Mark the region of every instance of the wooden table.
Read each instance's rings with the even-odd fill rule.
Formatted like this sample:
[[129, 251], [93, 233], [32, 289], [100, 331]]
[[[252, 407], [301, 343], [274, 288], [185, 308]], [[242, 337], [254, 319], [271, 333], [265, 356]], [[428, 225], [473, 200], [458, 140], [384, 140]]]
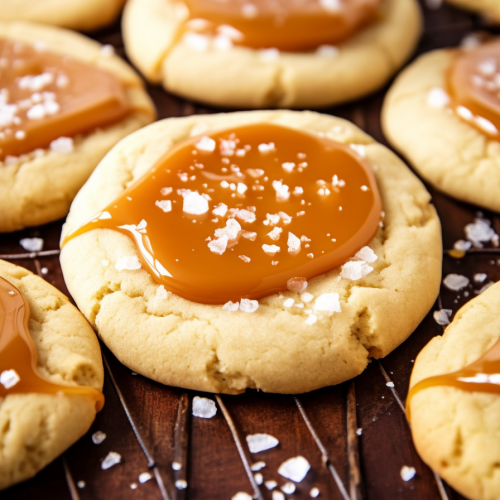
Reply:
[[[32, 479], [0, 493], [2, 500], [30, 500], [34, 498], [108, 500], [120, 499], [175, 500], [228, 500], [240, 490], [262, 499], [271, 499], [271, 493], [264, 485], [258, 486], [249, 473], [248, 464], [262, 460], [268, 465], [261, 471], [265, 480], [276, 480], [280, 486], [287, 481], [277, 473], [278, 466], [288, 458], [301, 455], [307, 458], [312, 468], [290, 499], [306, 499], [312, 487], [319, 487], [321, 499], [356, 500], [417, 500], [462, 499], [460, 495], [437, 479], [416, 454], [404, 412], [404, 403], [414, 359], [424, 345], [443, 330], [433, 319], [431, 312], [409, 339], [385, 359], [372, 362], [362, 375], [350, 382], [296, 397], [251, 391], [239, 396], [216, 396], [219, 411], [213, 419], [190, 418], [190, 402], [197, 393], [164, 386], [132, 373], [103, 346], [106, 375], [104, 390], [107, 403], [88, 433], [63, 455]], [[0, 236], [0, 257], [37, 272], [67, 295], [58, 259], [58, 244], [62, 220], [45, 226]], [[435, 48], [457, 45], [465, 35], [478, 30], [495, 31], [481, 19], [447, 6], [431, 10], [422, 1], [425, 14], [426, 30], [419, 47], [419, 54]], [[443, 225], [444, 249], [451, 249], [455, 241], [464, 237], [463, 227], [476, 217], [477, 208], [457, 202], [430, 188]], [[500, 250], [488, 247], [470, 251], [463, 259], [454, 259], [445, 252], [443, 276], [453, 272], [466, 275], [472, 281], [473, 273], [484, 272], [492, 282], [500, 279]], [[351, 120], [379, 141], [386, 144], [378, 121], [385, 90], [364, 100], [325, 111]], [[149, 91], [156, 103], [160, 118], [207, 113], [216, 111], [166, 94], [161, 88], [150, 86]], [[279, 438], [278, 448], [250, 456], [244, 438], [246, 434], [265, 432]], [[476, 294], [471, 283], [468, 297], [443, 288], [438, 305], [455, 311]], [[115, 46], [120, 56], [124, 54], [118, 22], [114, 27], [98, 33], [95, 39]], [[45, 240], [44, 251], [37, 255], [25, 253], [19, 244], [20, 238], [40, 236]], [[99, 464], [109, 451], [121, 453], [122, 463], [103, 472]], [[399, 477], [402, 465], [415, 466], [418, 475], [406, 483]], [[90, 435], [99, 429], [108, 435], [102, 444], [94, 445]], [[495, 214], [483, 212], [499, 233], [500, 218]], [[154, 478], [143, 484], [139, 483], [138, 475], [149, 470]], [[188, 481], [188, 489], [178, 491], [173, 484], [179, 479]], [[179, 472], [171, 469], [172, 460], [186, 464]], [[85, 488], [77, 487], [78, 481], [85, 481]], [[386, 385], [387, 381], [394, 381], [394, 389]], [[360, 437], [355, 431], [362, 428]]]

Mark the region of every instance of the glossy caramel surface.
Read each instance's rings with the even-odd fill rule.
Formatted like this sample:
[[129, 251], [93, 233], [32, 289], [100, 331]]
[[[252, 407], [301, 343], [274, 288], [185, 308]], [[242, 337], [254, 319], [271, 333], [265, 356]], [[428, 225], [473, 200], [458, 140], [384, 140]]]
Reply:
[[183, 0], [189, 9], [191, 22], [187, 24], [189, 29], [204, 31], [229, 38], [235, 43], [255, 48], [274, 48], [286, 51], [294, 51], [311, 50], [326, 44], [335, 44], [346, 40], [375, 18], [383, 0], [223, 0]]
[[[0, 382], [0, 398], [5, 397], [10, 394], [20, 394], [35, 393], [56, 394], [61, 393], [72, 395], [86, 396], [95, 401], [97, 412], [102, 409], [104, 402], [104, 397], [102, 393], [90, 387], [72, 386], [53, 383], [44, 378], [38, 371], [38, 357], [36, 349], [28, 328], [30, 313], [29, 306], [23, 294], [8, 281], [0, 277]], [[5, 378], [13, 369], [20, 380], [9, 388], [10, 383], [5, 383]]]
[[52, 141], [62, 137], [71, 137], [77, 134], [88, 132], [98, 127], [108, 125], [124, 118], [131, 110], [122, 84], [115, 76], [96, 67], [76, 60], [71, 57], [50, 52], [42, 45], [29, 45], [0, 38], [0, 161], [9, 156], [17, 156], [34, 151], [35, 149], [48, 147]]
[[448, 86], [454, 110], [459, 117], [491, 138], [499, 140], [500, 122], [500, 38], [474, 48], [460, 51], [456, 57], [448, 76]]
[[274, 124], [260, 122], [189, 139], [171, 149], [142, 177], [124, 191], [122, 195], [86, 224], [69, 235], [64, 242], [95, 228], [114, 229], [134, 239], [141, 256], [141, 262], [157, 282], [181, 297], [200, 303], [221, 304], [243, 298], [256, 299], [287, 289], [287, 282], [293, 278], [309, 279], [338, 267], [352, 257], [375, 236], [381, 217], [381, 202], [374, 176], [367, 162], [351, 148], [324, 137]]

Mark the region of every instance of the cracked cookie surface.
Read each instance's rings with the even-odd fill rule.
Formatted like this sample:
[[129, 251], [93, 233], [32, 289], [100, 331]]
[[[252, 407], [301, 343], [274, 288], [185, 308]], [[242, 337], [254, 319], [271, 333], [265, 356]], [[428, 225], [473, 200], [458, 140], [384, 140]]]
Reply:
[[[33, 393], [29, 394], [13, 394], [0, 399], [0, 490], [33, 476], [87, 432], [95, 417], [95, 402], [85, 396], [66, 396]], [[52, 382], [86, 386], [101, 390], [104, 376], [99, 345], [94, 333], [85, 319], [64, 295], [44, 280], [23, 268], [0, 260], [0, 276], [10, 282], [22, 292], [28, 301], [31, 311], [29, 330], [39, 354], [38, 366], [40, 373]]]
[[452, 63], [455, 50], [437, 50], [421, 56], [399, 76], [386, 97], [382, 114], [382, 123], [385, 134], [393, 146], [399, 150], [409, 161], [419, 174], [438, 189], [455, 198], [499, 212], [500, 204], [497, 187], [500, 183], [500, 142], [490, 139], [475, 128], [459, 118], [448, 106], [438, 107], [429, 105], [431, 92], [435, 89], [446, 89], [446, 73]]
[[282, 305], [286, 297], [299, 301], [299, 293], [285, 292], [260, 299], [260, 308], [252, 314], [224, 311], [222, 307], [194, 303], [170, 293], [164, 298], [158, 286], [144, 269], [117, 271], [114, 264], [123, 256], [138, 255], [133, 241], [125, 235], [106, 229], [92, 230], [69, 241], [62, 250], [61, 263], [68, 288], [81, 310], [107, 345], [122, 362], [134, 371], [165, 384], [212, 392], [237, 393], [249, 388], [258, 388], [268, 392], [299, 393], [342, 382], [361, 373], [372, 357], [383, 357], [410, 335], [428, 311], [437, 297], [441, 274], [441, 237], [439, 220], [423, 185], [395, 155], [346, 120], [311, 112], [273, 111], [249, 112], [167, 119], [148, 126], [120, 142], [105, 158], [75, 199], [63, 232], [63, 236], [85, 222], [119, 195], [128, 185], [147, 171], [168, 148], [193, 135], [249, 123], [271, 122], [312, 132], [324, 133], [341, 143], [361, 145], [375, 173], [385, 213], [385, 224], [369, 245], [378, 256], [372, 273], [357, 281], [339, 278], [340, 268], [311, 279], [307, 291], [316, 297], [324, 293], [339, 293], [342, 312], [320, 319], [312, 325], [306, 324], [306, 308], [287, 308]]
[[86, 37], [67, 30], [35, 24], [15, 22], [11, 23], [0, 23], [0, 37], [30, 44], [43, 42], [47, 49], [53, 52], [70, 56], [109, 72], [118, 78], [124, 86], [132, 111], [127, 117], [116, 123], [73, 138], [73, 150], [67, 154], [46, 149], [41, 156], [31, 153], [19, 162], [7, 163], [0, 163], [0, 232], [8, 232], [53, 221], [66, 215], [73, 198], [102, 158], [118, 141], [129, 134], [154, 120], [155, 112], [152, 103], [136, 73], [120, 57], [103, 50], [100, 44]]
[[223, 107], [256, 108], [317, 108], [357, 99], [383, 86], [413, 52], [421, 32], [421, 14], [416, 0], [386, 0], [379, 20], [364, 29], [338, 47], [339, 51], [335, 56], [329, 57], [316, 52], [282, 52], [277, 59], [267, 60], [261, 51], [240, 46], [224, 50], [208, 47], [206, 51], [196, 51], [179, 35], [186, 14], [179, 14], [178, 4], [172, 0], [130, 0], [126, 6], [123, 19], [123, 32], [127, 55], [149, 81], [162, 83], [166, 90], [196, 100]]
[[[413, 438], [417, 449], [423, 460], [450, 484], [455, 489], [468, 498], [475, 500], [497, 500], [500, 496], [500, 423], [498, 417], [500, 410], [500, 395], [463, 391], [453, 387], [436, 386], [422, 390], [414, 395], [411, 402], [411, 421]], [[477, 360], [498, 341], [500, 334], [500, 284], [497, 283], [460, 309], [442, 337], [436, 337], [421, 351], [416, 360], [410, 383], [411, 388], [425, 378], [460, 370]]]

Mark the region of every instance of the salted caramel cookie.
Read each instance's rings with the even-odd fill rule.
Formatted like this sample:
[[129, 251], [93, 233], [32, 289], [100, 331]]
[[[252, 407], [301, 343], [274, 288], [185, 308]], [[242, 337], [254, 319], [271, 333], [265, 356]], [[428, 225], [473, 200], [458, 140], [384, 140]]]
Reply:
[[439, 288], [441, 271], [441, 240], [439, 220], [423, 185], [396, 156], [346, 120], [310, 112], [258, 111], [167, 119], [151, 125], [124, 139], [107, 155], [75, 199], [63, 231], [62, 269], [73, 298], [105, 343], [126, 366], [161, 383], [212, 392], [239, 393], [250, 387], [278, 393], [299, 393], [344, 381], [362, 372], [371, 357], [384, 357], [413, 331], [434, 303]]
[[263, 1], [251, 2], [236, 1], [230, 13], [227, 5], [214, 1], [203, 4], [196, 0], [129, 0], [124, 10], [123, 31], [127, 55], [149, 81], [161, 83], [167, 91], [189, 98], [222, 107], [264, 108], [269, 107], [318, 108], [356, 99], [383, 86], [412, 53], [421, 33], [421, 14], [416, 0], [360, 0], [339, 6], [337, 2], [306, 0], [291, 7], [285, 0], [271, 3]]
[[438, 50], [423, 55], [399, 76], [387, 95], [382, 112], [382, 123], [384, 131], [391, 144], [407, 157], [414, 168], [432, 185], [455, 198], [496, 211], [500, 211], [500, 203], [496, 188], [500, 183], [500, 102], [497, 85], [500, 65], [498, 54], [500, 41], [496, 40], [471, 49]]
[[89, 31], [103, 27], [113, 22], [119, 14], [126, 0], [73, 0], [69, 1], [59, 0], [2, 0], [2, 7], [0, 11], [0, 21], [25, 21], [53, 25], [76, 30]]
[[500, 22], [500, 2], [497, 0], [445, 0], [449, 3], [485, 16], [495, 22]]
[[42, 279], [23, 268], [0, 260], [0, 427], [2, 431], [0, 438], [2, 452], [0, 456], [0, 490], [33, 476], [87, 432], [103, 402], [101, 391], [103, 382], [103, 369], [98, 341], [85, 319], [63, 294]]
[[43, 224], [64, 216], [67, 212], [72, 199], [105, 154], [122, 138], [153, 120], [155, 116], [154, 108], [139, 78], [127, 64], [105, 47], [79, 34], [54, 27], [23, 23], [0, 23], [0, 232], [13, 231], [28, 226]]
[[497, 419], [500, 409], [500, 392], [498, 382], [500, 375], [500, 285], [497, 283], [460, 309], [442, 337], [435, 337], [417, 357], [411, 379], [411, 390], [408, 405], [413, 437], [416, 447], [423, 460], [454, 488], [466, 497], [475, 500], [497, 500], [500, 496], [500, 476], [498, 469], [500, 458], [500, 424]]

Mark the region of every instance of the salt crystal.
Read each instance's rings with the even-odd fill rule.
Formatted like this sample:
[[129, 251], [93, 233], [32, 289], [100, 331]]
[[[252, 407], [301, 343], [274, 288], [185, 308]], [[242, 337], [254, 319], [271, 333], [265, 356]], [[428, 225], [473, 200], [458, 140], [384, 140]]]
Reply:
[[195, 145], [196, 149], [201, 150], [199, 151], [211, 152], [215, 151], [216, 145], [216, 141], [211, 138], [207, 136], [203, 136]]
[[229, 301], [223, 305], [222, 308], [223, 310], [233, 312], [238, 311], [239, 307], [239, 302], [235, 302]]
[[370, 266], [363, 261], [349, 261], [344, 264], [341, 269], [340, 277], [347, 279], [354, 280], [358, 280], [362, 278], [368, 274], [373, 271], [373, 267]]
[[175, 487], [179, 490], [183, 490], [187, 488], [188, 484], [186, 480], [180, 479], [175, 481]]
[[283, 493], [277, 490], [274, 490], [272, 493], [272, 500], [285, 500], [285, 497]]
[[245, 209], [241, 209], [236, 213], [236, 217], [244, 222], [248, 223], [252, 223], [256, 220], [256, 216], [255, 213]]
[[17, 372], [13, 369], [8, 369], [10, 370], [4, 370], [0, 375], [0, 384], [1, 384], [6, 388], [4, 389], [9, 389], [15, 386], [21, 379]]
[[459, 45], [467, 50], [468, 50], [472, 49], [478, 46], [482, 43], [481, 39], [477, 34], [473, 33], [466, 35], [461, 41]]
[[498, 130], [494, 124], [490, 121], [480, 116], [476, 116], [475, 119], [476, 125], [485, 132], [494, 135], [498, 135]]
[[378, 258], [374, 251], [369, 247], [365, 246], [355, 254], [355, 257], [366, 262], [370, 263], [375, 262]]
[[483, 273], [476, 273], [473, 278], [475, 282], [476, 282], [480, 283], [485, 281], [487, 277], [487, 274]]
[[454, 249], [460, 251], [467, 251], [471, 248], [472, 244], [470, 241], [461, 240], [457, 240], [454, 244]]
[[228, 206], [223, 203], [219, 203], [215, 209], [213, 211], [212, 209], [212, 214], [223, 217], [225, 216], [228, 210]]
[[94, 444], [100, 444], [106, 439], [106, 435], [104, 432], [100, 431], [96, 431], [93, 435], [92, 433], [92, 440]]
[[44, 240], [41, 238], [24, 238], [20, 240], [20, 244], [26, 251], [33, 252], [41, 251], [43, 248], [44, 244]]
[[119, 271], [128, 270], [137, 270], [141, 268], [141, 263], [137, 256], [125, 256], [127, 257], [122, 257], [117, 261], [115, 265], [115, 269]]
[[271, 232], [267, 233], [267, 237], [268, 235], [272, 240], [276, 241], [279, 240], [280, 236], [282, 232], [282, 228], [279, 227], [275, 227]]
[[305, 477], [310, 469], [310, 465], [308, 461], [302, 456], [296, 456], [298, 457], [291, 458], [281, 464], [278, 470], [279, 474], [295, 482], [301, 482]]
[[254, 473], [254, 478], [257, 485], [262, 485], [263, 483], [263, 475], [260, 473], [256, 473], [255, 475]]
[[197, 417], [206, 418], [211, 418], [215, 416], [217, 412], [217, 409], [214, 401], [210, 399], [202, 397], [194, 396], [192, 404], [192, 415]]
[[296, 186], [293, 191], [292, 194], [295, 196], [301, 196], [303, 193], [304, 192], [302, 187]]
[[288, 252], [293, 256], [297, 256], [301, 249], [301, 240], [296, 236], [293, 233], [289, 232], [288, 235], [288, 242], [287, 240], [288, 248]]
[[452, 310], [448, 309], [442, 309], [438, 311], [434, 311], [433, 316], [434, 319], [438, 325], [444, 326], [449, 324], [450, 323], [450, 319], [449, 319], [452, 313]]
[[290, 298], [288, 298], [283, 302], [283, 306], [287, 308], [288, 308], [292, 307], [294, 303], [294, 299]]
[[108, 44], [104, 44], [106, 45], [102, 45], [100, 50], [102, 55], [109, 57], [115, 54], [115, 50], [113, 46]]
[[395, 386], [393, 382], [391, 381], [389, 382], [388, 383], [387, 381], [386, 386], [390, 388], [394, 388]]
[[101, 465], [102, 470], [106, 470], [117, 464], [121, 462], [121, 455], [118, 453], [112, 451], [108, 453], [108, 454], [102, 462]]
[[157, 288], [156, 293], [156, 297], [161, 300], [169, 298], [168, 297], [168, 291], [165, 289], [164, 285], [161, 285]]
[[350, 144], [350, 148], [354, 150], [357, 154], [363, 158], [367, 157], [366, 156], [366, 151], [365, 146], [357, 144]]
[[237, 185], [237, 189], [236, 189], [239, 194], [243, 194], [247, 191], [248, 187], [243, 183], [238, 183]]
[[251, 258], [250, 258], [247, 256], [243, 255], [239, 255], [239, 257], [243, 262], [247, 263], [251, 262]]
[[74, 151], [74, 146], [73, 139], [68, 137], [61, 137], [55, 140], [50, 143], [50, 147], [51, 151], [59, 153], [70, 153]]
[[277, 482], [273, 480], [268, 480], [270, 481], [265, 481], [264, 485], [265, 485], [268, 490], [272, 490], [277, 487]]
[[288, 186], [284, 184], [280, 181], [275, 180], [271, 183], [276, 192], [276, 199], [279, 201], [286, 201], [290, 198], [289, 186]]
[[248, 435], [247, 434], [246, 439], [249, 449], [251, 453], [258, 453], [275, 447], [279, 444], [279, 440], [269, 434], [262, 433], [258, 434]]
[[320, 45], [316, 50], [316, 54], [322, 57], [326, 57], [331, 58], [335, 57], [338, 55], [339, 51], [338, 47], [330, 45]]
[[303, 293], [300, 295], [301, 299], [304, 303], [309, 303], [314, 297], [313, 295], [307, 292]]
[[161, 188], [160, 192], [162, 196], [167, 196], [172, 193], [173, 189], [172, 187], [165, 187]]
[[82, 480], [81, 480], [77, 482], [77, 487], [81, 489], [82, 489], [86, 486], [86, 482]]
[[264, 49], [259, 51], [260, 58], [262, 61], [269, 62], [277, 61], [278, 60], [280, 56], [280, 52], [279, 50], [274, 48], [269, 48], [271, 49]]
[[363, 435], [362, 434], [362, 428], [359, 428], [356, 430], [356, 434], [359, 436]]
[[238, 493], [234, 495], [231, 499], [232, 500], [253, 500], [253, 497], [247, 493], [243, 492], [238, 492]]
[[255, 312], [258, 309], [259, 305], [258, 301], [256, 300], [245, 299], [241, 299], [240, 304], [240, 310], [244, 312], [251, 313]]
[[173, 462], [172, 463], [172, 469], [176, 471], [177, 471], [181, 470], [182, 466], [181, 463], [175, 461]]
[[41, 269], [41, 273], [44, 275], [48, 274], [49, 271], [48, 268], [44, 267], [42, 268]]
[[157, 206], [166, 213], [171, 211], [172, 209], [172, 202], [169, 200], [157, 200], [155, 203], [156, 207]]
[[263, 244], [262, 247], [263, 251], [267, 254], [266, 255], [272, 256], [276, 255], [276, 253], [280, 252], [280, 247], [276, 245], [271, 245]]
[[281, 490], [285, 493], [288, 494], [292, 494], [295, 492], [296, 488], [295, 484], [291, 482], [288, 482], [281, 486]]
[[270, 213], [266, 214], [266, 220], [270, 222], [271, 224], [275, 225], [279, 223], [280, 222], [280, 218], [279, 214], [268, 214]]
[[466, 287], [469, 283], [469, 279], [465, 276], [452, 273], [453, 274], [449, 274], [444, 278], [443, 283], [447, 288], [454, 291], [458, 291]]
[[401, 477], [404, 481], [409, 481], [414, 478], [416, 474], [416, 470], [414, 467], [410, 467], [405, 465], [401, 469], [400, 473]]
[[325, 312], [331, 315], [335, 312], [341, 313], [341, 308], [339, 300], [339, 293], [325, 293], [316, 298], [314, 306], [314, 310], [317, 311]]
[[201, 215], [206, 213], [209, 209], [209, 205], [207, 200], [197, 192], [193, 191], [184, 196], [183, 201], [183, 212], [194, 215]]
[[220, 228], [215, 230], [215, 236], [219, 238], [225, 236], [231, 241], [236, 239], [241, 229], [241, 225], [234, 219], [231, 218], [226, 221], [226, 225], [224, 228]]
[[143, 472], [145, 473], [141, 473], [138, 478], [140, 483], [144, 483], [152, 479], [152, 474], [148, 472]]
[[474, 222], [466, 225], [464, 229], [466, 237], [475, 247], [482, 248], [482, 242], [486, 242], [490, 241], [497, 234], [491, 227], [491, 222], [485, 219], [476, 218]]
[[267, 464], [263, 461], [259, 461], [251, 465], [251, 467], [250, 467], [252, 471], [258, 471], [265, 467], [266, 465]]
[[311, 489], [309, 495], [313, 498], [317, 498], [319, 496], [320, 492], [320, 490], [316, 487], [315, 487]]
[[427, 106], [438, 109], [442, 109], [449, 105], [450, 101], [450, 97], [444, 89], [437, 87], [430, 90], [427, 96]]
[[287, 289], [294, 292], [298, 292], [300, 293], [305, 291], [308, 285], [306, 278], [296, 277], [292, 278], [287, 281]]
[[317, 316], [311, 313], [305, 321], [306, 324], [311, 325], [317, 322]]
[[275, 145], [275, 144], [271, 142], [272, 143], [267, 144], [265, 143], [259, 144], [258, 149], [260, 153], [265, 154], [272, 152], [276, 150]]
[[221, 255], [226, 251], [227, 245], [229, 239], [227, 235], [226, 235], [221, 236], [221, 237], [209, 242], [208, 245], [209, 249], [214, 253]]
[[282, 211], [279, 211], [278, 214], [285, 225], [287, 225], [291, 223], [292, 219], [292, 217]]
[[135, 483], [131, 483], [130, 486], [130, 488], [133, 490], [137, 489], [137, 485], [138, 487], [137, 483], [133, 482]]
[[282, 163], [282, 168], [286, 171], [290, 173], [292, 172], [296, 165], [294, 162], [284, 162], [286, 163]]

